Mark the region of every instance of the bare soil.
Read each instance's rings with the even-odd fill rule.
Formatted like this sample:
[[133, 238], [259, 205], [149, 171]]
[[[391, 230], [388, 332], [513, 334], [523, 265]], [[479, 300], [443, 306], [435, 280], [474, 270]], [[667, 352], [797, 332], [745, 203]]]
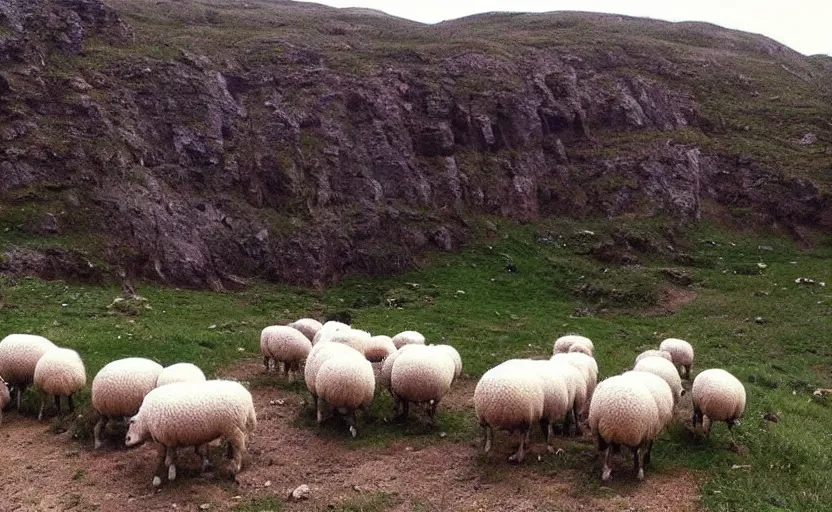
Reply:
[[[308, 402], [305, 396], [268, 387], [253, 388], [259, 422], [243, 469], [234, 480], [222, 467], [202, 476], [198, 475], [199, 459], [189, 450], [181, 450], [179, 479], [156, 490], [151, 487], [156, 452], [150, 444], [131, 450], [115, 448], [116, 441], [106, 450], [93, 453], [90, 442], [73, 440], [70, 433], [53, 434], [47, 424], [8, 411], [0, 428], [1, 489], [0, 512], [56, 510], [89, 511], [232, 510], [239, 505], [271, 495], [286, 498], [294, 488], [306, 483], [312, 490], [307, 500], [286, 503], [288, 510], [321, 510], [382, 492], [392, 496], [386, 507], [391, 510], [566, 510], [603, 511], [640, 510], [684, 512], [698, 510], [699, 475], [688, 472], [648, 473], [644, 482], [637, 482], [632, 475], [629, 457], [622, 457], [609, 487], [597, 485], [601, 467], [588, 438], [584, 438], [586, 467], [579, 470], [545, 471], [540, 460], [561, 455], [548, 453], [538, 440], [522, 466], [510, 465], [506, 460], [513, 447], [513, 440], [498, 434], [494, 450], [486, 456], [479, 454], [478, 438], [462, 444], [438, 438], [436, 443], [421, 446], [400, 440], [383, 447], [348, 448], [337, 436], [318, 434], [316, 430], [291, 426]], [[471, 406], [474, 382], [468, 380], [456, 387], [444, 406], [461, 411]], [[262, 366], [253, 361], [240, 364], [226, 372], [228, 377], [244, 379], [262, 372]]]

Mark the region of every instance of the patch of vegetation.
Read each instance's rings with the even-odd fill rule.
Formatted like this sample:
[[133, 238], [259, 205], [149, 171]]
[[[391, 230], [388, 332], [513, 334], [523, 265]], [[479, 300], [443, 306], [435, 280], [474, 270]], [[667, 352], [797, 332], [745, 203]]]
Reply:
[[240, 504], [232, 509], [236, 512], [263, 512], [267, 511], [274, 512], [280, 512], [286, 509], [284, 500], [276, 496], [270, 495], [268, 496], [260, 496], [249, 500]]

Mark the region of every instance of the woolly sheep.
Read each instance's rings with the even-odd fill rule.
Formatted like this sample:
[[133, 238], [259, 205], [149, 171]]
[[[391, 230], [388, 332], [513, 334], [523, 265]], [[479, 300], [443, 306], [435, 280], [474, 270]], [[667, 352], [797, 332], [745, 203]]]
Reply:
[[328, 321], [322, 325], [322, 327], [317, 331], [312, 340], [312, 346], [316, 345], [322, 341], [329, 341], [329, 339], [335, 332], [350, 328], [350, 326], [336, 321]]
[[359, 353], [347, 345], [337, 343], [323, 342], [314, 346], [310, 352], [304, 370], [304, 377], [306, 385], [313, 399], [312, 405], [317, 409], [318, 403], [318, 396], [316, 390], [316, 379], [320, 368], [325, 361], [334, 356], [343, 357]]
[[570, 347], [567, 352], [570, 353], [579, 352], [591, 357], [593, 357], [593, 350], [587, 345], [581, 342], [574, 342]]
[[342, 354], [327, 358], [320, 367], [315, 380], [315, 392], [318, 398], [317, 403], [317, 421], [320, 425], [324, 420], [324, 402], [345, 416], [348, 423], [350, 432], [354, 438], [357, 434], [355, 416], [355, 410], [361, 408], [367, 414], [369, 406], [374, 396], [375, 388], [375, 378], [371, 363], [355, 351], [347, 351]]
[[453, 346], [445, 344], [438, 345], [432, 345], [440, 350], [446, 352], [453, 362], [455, 367], [454, 374], [454, 379], [458, 378], [461, 374], [463, 367], [461, 357], [459, 353]]
[[349, 328], [340, 330], [334, 333], [328, 340], [334, 343], [339, 343], [347, 345], [351, 347], [363, 355], [365, 355], [365, 346], [372, 336], [369, 332], [357, 329]]
[[644, 371], [652, 373], [664, 379], [670, 387], [674, 398], [674, 403], [678, 403], [681, 397], [684, 393], [682, 386], [681, 379], [674, 364], [663, 357], [653, 357], [646, 357], [637, 363], [634, 368], [635, 371]]
[[693, 382], [692, 388], [693, 410], [693, 425], [695, 429], [697, 421], [701, 422], [706, 435], [710, 434], [711, 425], [713, 421], [725, 421], [733, 438], [732, 428], [744, 414], [746, 399], [746, 392], [742, 383], [730, 373], [722, 369], [708, 369], [697, 375]]
[[573, 366], [580, 371], [581, 371], [585, 381], [585, 395], [586, 399], [585, 406], [580, 411], [584, 418], [588, 412], [588, 406], [597, 383], [598, 369], [597, 363], [593, 357], [580, 352], [556, 353], [551, 360], [565, 362]]
[[563, 434], [568, 436], [570, 424], [572, 425], [574, 434], [579, 436], [582, 433], [580, 424], [581, 412], [588, 408], [588, 402], [586, 394], [586, 378], [581, 370], [572, 365], [561, 358], [553, 357], [550, 361], [551, 367], [553, 372], [563, 376], [567, 387], [568, 399], [568, 407], [569, 413], [564, 419]]
[[314, 338], [316, 333], [322, 328], [321, 322], [310, 318], [301, 318], [287, 325], [296, 329], [305, 335], [310, 342], [311, 343]]
[[391, 377], [393, 365], [400, 354], [407, 350], [421, 346], [419, 345], [404, 345], [399, 349], [384, 360], [380, 371], [378, 381], [379, 385], [390, 392], [392, 397], [391, 381]]
[[159, 374], [163, 371], [163, 366], [151, 360], [137, 357], [132, 357], [113, 361], [104, 366], [96, 375], [93, 380], [91, 390], [91, 399], [93, 407], [99, 415], [99, 419], [94, 428], [95, 449], [102, 447], [101, 431], [109, 419], [132, 416], [137, 413], [145, 396], [156, 387]]
[[657, 375], [644, 371], [636, 371], [628, 371], [622, 374], [624, 377], [639, 379], [648, 389], [655, 399], [659, 412], [659, 416], [662, 429], [669, 424], [673, 416], [674, 400], [672, 391], [666, 381]]
[[648, 460], [653, 440], [660, 430], [660, 421], [658, 408], [655, 400], [646, 385], [639, 379], [622, 376], [615, 376], [602, 381], [597, 387], [589, 407], [589, 423], [593, 436], [596, 440], [599, 451], [605, 451], [605, 456], [602, 477], [603, 482], [611, 478], [611, 468], [610, 463], [613, 450], [618, 450], [621, 445], [627, 446], [633, 451], [635, 468], [639, 481], [644, 478], [644, 461]]
[[395, 335], [392, 340], [396, 348], [398, 349], [405, 345], [412, 344], [425, 345], [425, 337], [420, 333], [416, 331], [404, 331]]
[[365, 341], [364, 346], [365, 357], [372, 362], [380, 362], [382, 361], [397, 350], [392, 341], [392, 337], [381, 335], [379, 336], [373, 336], [368, 340]]
[[87, 378], [84, 364], [77, 352], [67, 348], [55, 348], [47, 352], [38, 360], [34, 373], [34, 384], [41, 392], [41, 404], [38, 419], [42, 421], [46, 395], [53, 396], [58, 415], [61, 411], [60, 396], [66, 396], [70, 413], [74, 411], [73, 394], [83, 389], [86, 385]]
[[[543, 412], [540, 422], [541, 431], [546, 439], [547, 446], [551, 446], [552, 433], [552, 425], [559, 421], [567, 425], [567, 414], [570, 410], [570, 392], [567, 382], [567, 377], [563, 373], [563, 367], [560, 363], [548, 360], [517, 359], [506, 361], [505, 365], [515, 365], [519, 371], [537, 374], [542, 380], [544, 395], [544, 403]], [[571, 395], [574, 401], [574, 389]]]
[[10, 393], [6, 382], [5, 382], [0, 375], [0, 425], [2, 425], [3, 415], [3, 409], [5, 409], [11, 401]]
[[395, 408], [402, 411], [396, 419], [404, 420], [408, 417], [410, 403], [425, 404], [430, 423], [435, 425], [435, 415], [437, 406], [443, 397], [449, 390], [455, 375], [455, 363], [446, 350], [435, 346], [415, 345], [413, 348], [403, 351], [396, 359], [392, 365], [390, 377], [390, 389], [396, 403]]
[[[240, 470], [248, 436], [256, 428], [256, 414], [251, 395], [239, 382], [219, 380], [201, 382], [181, 382], [169, 384], [152, 390], [146, 395], [138, 413], [131, 418], [124, 443], [129, 447], [150, 439], [157, 443], [159, 457], [156, 472], [152, 480], [153, 486], [160, 486], [166, 466], [168, 479], [173, 481], [176, 477], [175, 455], [177, 447], [190, 446], [203, 447], [215, 439], [222, 438], [229, 442], [229, 454], [233, 459], [234, 474]], [[203, 453], [203, 471], [207, 465], [207, 454]]]
[[560, 353], [565, 353], [569, 352], [570, 347], [575, 343], [583, 344], [585, 346], [590, 350], [590, 356], [594, 351], [594, 346], [591, 340], [586, 337], [578, 335], [565, 335], [557, 339], [554, 344], [553, 350], [553, 354]]
[[312, 344], [302, 332], [292, 327], [286, 326], [270, 326], [263, 329], [260, 340], [260, 346], [266, 373], [270, 368], [270, 363], [273, 362], [275, 369], [279, 371], [280, 362], [284, 364], [285, 375], [289, 376], [291, 371], [299, 372], [301, 363], [305, 362], [312, 348]]
[[157, 378], [156, 387], [160, 387], [168, 384], [180, 382], [202, 382], [206, 381], [206, 377], [199, 367], [191, 363], [176, 363], [164, 368]]
[[0, 373], [9, 385], [14, 388], [16, 396], [16, 405], [18, 410], [20, 409], [21, 397], [26, 388], [33, 382], [35, 368], [39, 359], [48, 351], [57, 348], [52, 342], [41, 336], [22, 334], [11, 334], [0, 340]]
[[501, 364], [487, 371], [482, 377], [475, 388], [474, 397], [475, 412], [477, 420], [484, 432], [484, 453], [489, 452], [492, 446], [494, 429], [503, 430], [518, 437], [519, 445], [517, 452], [509, 457], [510, 462], [523, 462], [527, 439], [532, 425], [542, 419], [545, 397], [542, 379], [536, 373], [519, 371], [510, 364]]
[[637, 356], [635, 360], [634, 365], [638, 364], [638, 362], [647, 357], [659, 357], [664, 358], [672, 362], [672, 358], [669, 352], [662, 350], [656, 350], [653, 349], [644, 351]]
[[685, 371], [685, 379], [690, 380], [690, 372], [694, 357], [694, 350], [690, 343], [680, 339], [672, 338], [668, 338], [660, 343], [660, 349], [670, 353], [673, 364], [678, 367], [684, 367]]

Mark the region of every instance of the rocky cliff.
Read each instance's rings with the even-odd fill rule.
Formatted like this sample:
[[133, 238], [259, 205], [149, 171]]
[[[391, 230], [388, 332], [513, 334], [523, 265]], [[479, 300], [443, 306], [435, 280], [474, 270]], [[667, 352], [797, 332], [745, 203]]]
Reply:
[[176, 284], [219, 289], [248, 275], [321, 287], [350, 272], [385, 274], [409, 268], [415, 255], [430, 247], [453, 251], [470, 238], [469, 219], [492, 214], [526, 221], [548, 216], [657, 216], [677, 224], [720, 212], [738, 212], [757, 223], [816, 227], [832, 233], [829, 190], [832, 183], [832, 58], [803, 56], [766, 38], [702, 24], [675, 24], [614, 16], [569, 13], [537, 15], [483, 15], [429, 27], [370, 12], [332, 9], [316, 5], [266, 1], [0, 0], [0, 238], [4, 269], [47, 276], [93, 278], [100, 268]]

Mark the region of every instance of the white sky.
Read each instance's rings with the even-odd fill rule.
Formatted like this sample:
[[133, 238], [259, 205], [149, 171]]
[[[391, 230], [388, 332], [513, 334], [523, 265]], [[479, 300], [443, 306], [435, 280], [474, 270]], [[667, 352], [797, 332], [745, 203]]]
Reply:
[[426, 23], [433, 23], [477, 13], [497, 11], [536, 12], [562, 10], [574, 10], [613, 13], [675, 21], [705, 21], [726, 27], [765, 35], [807, 55], [822, 53], [832, 55], [832, 0], [314, 0], [319, 3], [337, 7], [364, 7], [380, 10], [396, 16]]

